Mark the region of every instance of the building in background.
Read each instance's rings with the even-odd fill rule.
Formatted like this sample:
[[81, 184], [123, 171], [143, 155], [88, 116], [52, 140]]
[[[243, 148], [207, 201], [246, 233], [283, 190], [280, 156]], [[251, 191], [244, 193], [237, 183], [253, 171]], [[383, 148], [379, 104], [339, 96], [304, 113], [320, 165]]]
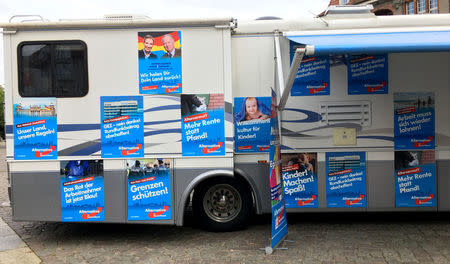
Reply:
[[377, 15], [398, 15], [423, 14], [450, 13], [450, 0], [331, 0], [329, 5], [363, 5], [370, 4], [374, 6], [373, 12]]

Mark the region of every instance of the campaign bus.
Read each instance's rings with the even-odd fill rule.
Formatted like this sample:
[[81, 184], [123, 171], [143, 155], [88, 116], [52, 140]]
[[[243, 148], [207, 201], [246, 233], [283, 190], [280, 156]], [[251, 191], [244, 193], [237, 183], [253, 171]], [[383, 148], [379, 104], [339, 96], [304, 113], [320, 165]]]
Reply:
[[239, 22], [234, 18], [160, 20], [134, 15], [106, 16], [102, 19], [49, 21], [14, 18], [0, 25], [3, 30], [5, 88], [6, 154], [12, 215], [14, 221], [31, 221], [133, 223], [184, 225], [186, 208], [191, 207], [201, 226], [207, 230], [224, 231], [245, 227], [252, 213], [268, 213], [284, 198], [282, 205], [276, 212], [441, 212], [450, 210], [450, 125], [448, 121], [450, 93], [450, 14], [440, 14], [413, 16], [376, 16], [366, 7], [345, 8], [337, 6], [317, 17], [292, 19], [268, 18]]

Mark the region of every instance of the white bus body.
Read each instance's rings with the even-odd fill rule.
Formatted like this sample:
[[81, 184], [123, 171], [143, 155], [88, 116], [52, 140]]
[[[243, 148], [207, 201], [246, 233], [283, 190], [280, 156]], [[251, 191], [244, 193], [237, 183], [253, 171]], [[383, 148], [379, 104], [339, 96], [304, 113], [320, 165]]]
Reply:
[[[183, 225], [185, 210], [193, 198], [193, 209], [207, 229], [227, 230], [243, 226], [252, 210], [259, 214], [270, 212], [270, 205], [268, 153], [258, 154], [234, 154], [233, 102], [235, 97], [254, 97], [271, 96], [271, 89], [279, 86], [279, 78], [286, 79], [290, 67], [289, 40], [283, 36], [295, 31], [315, 35], [348, 32], [355, 34], [360, 33], [425, 30], [450, 28], [450, 15], [393, 16], [377, 17], [371, 14], [331, 15], [318, 18], [291, 20], [273, 20], [237, 21], [230, 19], [160, 20], [93, 20], [50, 22], [27, 22], [2, 24], [4, 41], [6, 148], [13, 214], [15, 221], [61, 221], [61, 190], [59, 178], [62, 160], [101, 160], [100, 96], [139, 96], [138, 61], [136, 54], [138, 32], [180, 31], [182, 35], [182, 72], [183, 94], [224, 94], [225, 155], [212, 157], [186, 157], [182, 155], [180, 95], [143, 95], [144, 107], [145, 158], [162, 158], [171, 160], [171, 215], [169, 220], [139, 221], [146, 223]], [[330, 66], [330, 81], [332, 88], [329, 96], [301, 96], [289, 97], [282, 115], [282, 153], [317, 152], [319, 208], [288, 209], [288, 212], [397, 211], [450, 211], [450, 178], [448, 171], [450, 164], [450, 122], [448, 122], [450, 93], [450, 52], [446, 50], [437, 52], [388, 53], [389, 93], [376, 95], [347, 95], [347, 70], [345, 65], [337, 63]], [[19, 66], [18, 47], [24, 43], [42, 43], [60, 41], [82, 41], [87, 46], [88, 93], [80, 97], [57, 97], [58, 160], [14, 160], [14, 119], [13, 104], [22, 96], [19, 92]], [[433, 91], [436, 99], [435, 109], [437, 206], [396, 208], [394, 182], [394, 151], [393, 134], [393, 93], [398, 92], [416, 92]], [[325, 153], [332, 151], [365, 151], [366, 155], [367, 206], [363, 208], [328, 208], [326, 201]], [[124, 223], [136, 222], [127, 219], [127, 189], [126, 159], [103, 158], [104, 178], [105, 222]], [[304, 110], [322, 115], [321, 106], [356, 103], [366, 102], [368, 115], [365, 120], [332, 123], [324, 119], [300, 123], [288, 122], [305, 118]], [[356, 128], [356, 144], [339, 146], [333, 143], [333, 132], [340, 124], [345, 128]], [[207, 191], [215, 189], [231, 192], [231, 196], [224, 195], [217, 197]], [[208, 207], [204, 201], [217, 199], [218, 207]], [[280, 55], [276, 51], [276, 36], [280, 39]], [[281, 58], [281, 67], [275, 62]], [[208, 215], [207, 209], [215, 211]]]

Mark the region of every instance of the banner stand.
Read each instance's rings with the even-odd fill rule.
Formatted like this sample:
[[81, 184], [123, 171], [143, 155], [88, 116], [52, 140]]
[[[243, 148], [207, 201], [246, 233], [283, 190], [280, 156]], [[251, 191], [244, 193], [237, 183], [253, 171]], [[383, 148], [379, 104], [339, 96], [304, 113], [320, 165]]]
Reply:
[[266, 256], [267, 255], [271, 255], [274, 251], [275, 250], [287, 250], [290, 248], [286, 247], [280, 247], [280, 244], [284, 242], [289, 243], [294, 243], [294, 241], [292, 240], [287, 240], [287, 235], [281, 239], [281, 241], [272, 248], [270, 245], [270, 238], [269, 241], [269, 246], [262, 248], [259, 249], [265, 251]]

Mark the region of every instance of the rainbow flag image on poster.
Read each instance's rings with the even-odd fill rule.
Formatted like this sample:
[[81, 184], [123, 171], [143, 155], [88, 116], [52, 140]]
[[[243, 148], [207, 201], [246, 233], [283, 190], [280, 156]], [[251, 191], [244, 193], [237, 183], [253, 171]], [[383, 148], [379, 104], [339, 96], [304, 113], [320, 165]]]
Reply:
[[105, 220], [104, 184], [103, 167], [103, 160], [73, 160], [71, 161], [63, 161], [60, 163], [61, 167], [60, 184], [61, 182], [61, 217], [62, 221], [67, 222], [103, 221]]
[[395, 151], [395, 187], [396, 207], [436, 207], [436, 175], [435, 150], [424, 150], [422, 151]]
[[429, 149], [435, 149], [435, 115], [434, 104], [435, 102], [434, 93], [430, 92], [417, 92], [413, 93], [394, 93], [394, 148], [400, 150]]
[[388, 54], [376, 55], [365, 55], [350, 55], [347, 61], [348, 89], [348, 95], [369, 94], [388, 94]]
[[14, 119], [14, 159], [19, 160], [40, 160], [57, 159], [57, 121], [56, 98], [21, 98], [15, 100], [13, 107]]
[[234, 101], [234, 111], [235, 133], [235, 153], [256, 152], [269, 152], [270, 136], [270, 111], [271, 97], [236, 97]]
[[278, 118], [278, 111], [276, 107], [276, 95], [274, 91], [272, 91], [271, 110], [271, 131], [270, 135], [269, 162], [270, 193], [272, 210], [272, 221], [271, 232], [270, 247], [266, 248], [266, 252], [271, 253], [271, 249], [275, 248], [286, 236], [288, 231], [287, 226], [286, 209], [283, 190], [283, 182], [281, 170], [281, 149], [280, 134]]
[[101, 108], [101, 154], [102, 158], [144, 157], [143, 101], [143, 96], [103, 96], [100, 98]]
[[297, 153], [293, 154], [281, 154], [282, 166], [282, 174], [286, 208], [317, 208], [319, 204], [318, 201], [318, 189], [317, 166], [317, 153]]
[[182, 156], [212, 156], [225, 155], [225, 137], [224, 114], [224, 94], [182, 94], [181, 97], [182, 135]]
[[127, 201], [128, 215], [127, 219], [130, 221], [143, 220], [164, 220], [171, 219], [171, 173], [170, 169], [171, 159], [143, 159], [127, 160]]
[[[304, 56], [301, 63], [296, 75], [291, 91], [291, 96], [313, 96], [330, 95], [330, 60], [328, 56], [311, 56], [313, 57]], [[295, 52], [297, 48], [301, 47], [300, 45], [296, 45], [296, 43], [291, 41], [290, 44], [290, 58], [291, 64], [294, 57]]]
[[367, 203], [366, 184], [366, 161], [365, 152], [330, 152], [326, 154], [326, 191], [327, 207], [341, 208], [350, 207], [366, 207]]
[[138, 32], [138, 53], [139, 75], [139, 90], [140, 94], [157, 94], [182, 93], [182, 58], [181, 35], [181, 31], [153, 31], [151, 32]]

